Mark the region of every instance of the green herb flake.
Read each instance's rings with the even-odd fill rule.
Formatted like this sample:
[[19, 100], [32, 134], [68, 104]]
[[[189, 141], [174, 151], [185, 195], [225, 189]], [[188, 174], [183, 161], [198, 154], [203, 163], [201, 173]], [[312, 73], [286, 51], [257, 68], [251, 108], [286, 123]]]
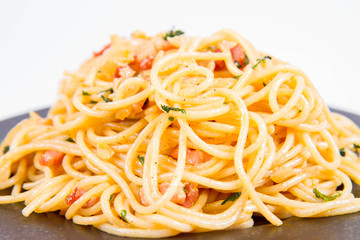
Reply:
[[174, 117], [168, 117], [169, 122], [170, 121], [174, 121]]
[[301, 113], [302, 111], [303, 110], [299, 110], [298, 113]]
[[317, 188], [313, 188], [313, 192], [317, 198], [320, 198], [326, 202], [329, 201], [331, 201], [341, 196], [341, 193], [338, 192], [330, 196], [324, 194], [320, 192]]
[[93, 104], [95, 104], [99, 102], [95, 101], [92, 100], [88, 103]]
[[113, 194], [111, 194], [109, 198], [109, 202], [112, 201], [113, 197]]
[[245, 53], [245, 57], [244, 66], [245, 66], [249, 64], [249, 60], [247, 55]]
[[149, 102], [149, 98], [147, 98], [144, 103], [143, 106], [144, 106]]
[[353, 145], [356, 151], [360, 149], [360, 145], [354, 144]]
[[346, 149], [342, 148], [340, 150], [339, 148], [340, 155], [343, 157], [345, 157], [346, 153], [345, 154], [345, 150]]
[[109, 92], [111, 95], [114, 91], [113, 92], [113, 88], [110, 88], [105, 90], [100, 92], [101, 93], [105, 93]]
[[183, 113], [184, 114], [186, 114], [186, 111], [184, 109], [171, 107], [166, 105], [161, 105], [161, 107], [165, 112], [169, 113], [171, 111], [179, 111]]
[[69, 136], [66, 140], [65, 138], [65, 141], [75, 143], [74, 139], [70, 137]]
[[8, 145], [6, 146], [5, 146], [3, 150], [3, 154], [5, 154], [10, 150], [10, 146]]
[[101, 95], [101, 97], [104, 101], [105, 102], [112, 102], [112, 100], [108, 98], [107, 98], [103, 95]]
[[167, 32], [163, 38], [165, 40], [170, 37], [170, 38], [184, 34], [184, 32], [180, 30], [176, 30], [172, 29], [168, 32]]
[[183, 191], [187, 194], [188, 194], [188, 190], [184, 187], [183, 186]]
[[222, 205], [226, 204], [228, 201], [234, 201], [240, 197], [241, 193], [242, 192], [237, 192], [232, 194], [224, 200], [221, 204]]
[[272, 60], [270, 59], [273, 59], [269, 56], [266, 56], [261, 59], [258, 59], [258, 62], [251, 68], [254, 69], [262, 62], [266, 59]]
[[242, 75], [242, 74], [240, 75], [234, 77], [237, 81]]
[[241, 68], [242, 66], [242, 64], [236, 60], [235, 59], [234, 64], [235, 64], [237, 68]]
[[126, 210], [122, 210], [121, 213], [121, 217], [127, 224], [128, 222], [126, 219], [127, 211]]
[[91, 95], [89, 93], [83, 90], [82, 91], [82, 95], [85, 96]]
[[144, 156], [142, 156], [138, 155], [137, 157], [141, 164], [144, 165]]
[[267, 86], [265, 82], [262, 83], [265, 88]]
[[207, 47], [207, 50], [214, 51], [215, 51], [219, 48], [215, 47], [217, 46], [211, 45]]

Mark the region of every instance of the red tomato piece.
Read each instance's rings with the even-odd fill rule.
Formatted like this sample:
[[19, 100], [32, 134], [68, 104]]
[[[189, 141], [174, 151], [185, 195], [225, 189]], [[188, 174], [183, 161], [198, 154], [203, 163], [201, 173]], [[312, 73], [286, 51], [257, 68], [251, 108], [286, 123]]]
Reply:
[[63, 158], [65, 154], [64, 153], [53, 150], [48, 150], [41, 156], [39, 161], [41, 165], [45, 166], [49, 166], [60, 165], [62, 162]]
[[103, 48], [103, 49], [98, 52], [94, 52], [93, 55], [95, 57], [97, 57], [103, 54], [105, 51], [105, 49], [106, 51], [109, 47], [110, 49], [111, 43], [110, 43]]

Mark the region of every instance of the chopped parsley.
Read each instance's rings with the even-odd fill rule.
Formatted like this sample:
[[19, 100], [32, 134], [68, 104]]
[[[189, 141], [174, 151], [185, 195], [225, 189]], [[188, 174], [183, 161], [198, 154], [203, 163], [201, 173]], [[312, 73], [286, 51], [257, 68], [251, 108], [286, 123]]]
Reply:
[[144, 165], [144, 156], [142, 156], [138, 155], [137, 157], [141, 164]]
[[69, 136], [66, 140], [65, 138], [65, 141], [75, 143], [74, 139], [70, 137]]
[[3, 150], [3, 154], [5, 154], [10, 150], [10, 146], [8, 145], [6, 146], [5, 146]]
[[109, 203], [113, 198], [113, 194], [111, 194], [109, 198]]
[[303, 110], [299, 110], [298, 113], [301, 113], [302, 111]]
[[183, 191], [187, 194], [188, 194], [188, 190], [184, 187], [183, 186]]
[[171, 111], [179, 111], [183, 113], [184, 114], [186, 114], [186, 111], [184, 109], [171, 107], [166, 105], [161, 105], [161, 107], [165, 112], [169, 113]]
[[144, 106], [149, 102], [149, 98], [147, 98], [144, 103], [143, 106]]
[[228, 201], [234, 201], [240, 197], [241, 193], [242, 192], [237, 192], [232, 194], [224, 200], [221, 204], [222, 205], [226, 204]]
[[207, 50], [214, 51], [215, 51], [219, 48], [215, 47], [217, 46], [211, 45], [207, 47]]
[[320, 192], [317, 188], [313, 188], [313, 192], [317, 198], [320, 198], [326, 202], [329, 201], [331, 201], [341, 196], [341, 193], [338, 192], [330, 196], [324, 194]]
[[121, 213], [121, 217], [127, 224], [128, 222], [126, 219], [127, 211], [126, 210], [122, 210]]
[[357, 156], [358, 158], [360, 156], [359, 153], [360, 145], [354, 144], [353, 143], [354, 150], [353, 151]]
[[346, 149], [342, 148], [340, 150], [339, 148], [340, 155], [343, 157], [346, 155], [345, 150]]
[[170, 37], [170, 38], [184, 34], [184, 32], [180, 30], [176, 30], [172, 29], [168, 32], [167, 32], [163, 38], [165, 40]]
[[265, 88], [267, 86], [265, 82], [262, 83]]
[[169, 122], [170, 121], [174, 121], [174, 117], [168, 117]]
[[114, 91], [113, 92], [113, 88], [110, 88], [105, 90], [100, 92], [101, 93], [105, 93], [109, 92], [111, 95]]
[[262, 62], [266, 59], [272, 60], [270, 59], [273, 59], [269, 56], [266, 56], [261, 59], [258, 59], [258, 62], [251, 68], [254, 69]]
[[237, 81], [242, 75], [242, 74], [240, 75], [234, 77]]
[[91, 100], [90, 103], [91, 104], [95, 104], [99, 102]]
[[247, 55], [245, 53], [245, 57], [244, 66], [245, 66], [249, 64], [249, 60]]
[[112, 102], [112, 100], [108, 98], [107, 98], [103, 95], [101, 95], [101, 98], [106, 102]]
[[242, 64], [236, 60], [235, 59], [234, 64], [235, 64], [237, 68], [241, 68], [242, 66]]
[[247, 64], [248, 66], [249, 60], [247, 56], [247, 55], [245, 55], [245, 59], [242, 65], [239, 61], [235, 60], [234, 63], [236, 66], [236, 67], [240, 69], [246, 66]]
[[83, 90], [82, 91], [82, 95], [85, 96], [91, 95], [89, 93]]

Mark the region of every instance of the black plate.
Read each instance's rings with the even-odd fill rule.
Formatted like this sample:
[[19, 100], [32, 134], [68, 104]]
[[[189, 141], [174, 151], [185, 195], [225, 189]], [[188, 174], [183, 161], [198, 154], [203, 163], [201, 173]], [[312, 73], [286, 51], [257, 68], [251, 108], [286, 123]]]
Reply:
[[[192, 234], [181, 234], [170, 239], [208, 240], [259, 239], [274, 239], [278, 240], [285, 239], [304, 239], [308, 240], [313, 239], [325, 240], [338, 239], [360, 239], [360, 213], [324, 218], [310, 218], [304, 219], [295, 217], [284, 220], [284, 224], [280, 227], [276, 227], [268, 223], [262, 218], [255, 218], [255, 226], [248, 229], [220, 231], [206, 233]], [[40, 239], [44, 240], [71, 239], [85, 239], [89, 240], [96, 239], [107, 239], [111, 240], [128, 239], [107, 234], [90, 226], [81, 226], [75, 224], [56, 213], [44, 213], [40, 214], [34, 213], [27, 218], [22, 215], [21, 211], [24, 207], [23, 203], [0, 205], [0, 239], [4, 240], [23, 239]], [[5, 120], [0, 122], [0, 139], [2, 140], [10, 129], [19, 121], [27, 117], [27, 114]], [[337, 110], [332, 110], [348, 116], [360, 126], [360, 116], [350, 113]], [[353, 192], [356, 196], [360, 197], [360, 188], [355, 184]], [[46, 113], [47, 109], [38, 111], [43, 117]], [[9, 191], [3, 190], [0, 194], [8, 194]]]

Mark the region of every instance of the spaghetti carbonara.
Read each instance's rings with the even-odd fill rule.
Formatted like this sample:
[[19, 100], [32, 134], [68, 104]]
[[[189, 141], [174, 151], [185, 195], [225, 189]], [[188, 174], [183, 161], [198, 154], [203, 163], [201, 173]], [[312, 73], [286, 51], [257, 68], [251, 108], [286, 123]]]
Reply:
[[0, 196], [0, 203], [24, 202], [23, 216], [28, 216], [33, 212], [57, 211], [77, 224], [90, 225], [109, 233], [122, 236], [160, 238], [186, 232], [197, 232], [252, 227], [254, 215], [261, 215], [274, 225], [279, 226], [283, 219], [291, 216], [306, 217], [323, 217], [360, 211], [360, 200], [352, 194], [352, 181], [360, 184], [360, 130], [354, 123], [342, 115], [331, 113], [308, 78], [301, 70], [270, 55], [259, 52], [243, 37], [231, 30], [222, 30], [206, 38], [186, 36], [182, 31], [172, 31], [151, 37], [137, 30], [130, 39], [112, 36], [110, 43], [88, 60], [75, 72], [65, 72], [65, 79], [61, 82], [59, 99], [51, 108], [46, 119], [33, 112], [10, 131], [1, 145], [0, 170], [0, 189], [12, 188], [10, 196]]

